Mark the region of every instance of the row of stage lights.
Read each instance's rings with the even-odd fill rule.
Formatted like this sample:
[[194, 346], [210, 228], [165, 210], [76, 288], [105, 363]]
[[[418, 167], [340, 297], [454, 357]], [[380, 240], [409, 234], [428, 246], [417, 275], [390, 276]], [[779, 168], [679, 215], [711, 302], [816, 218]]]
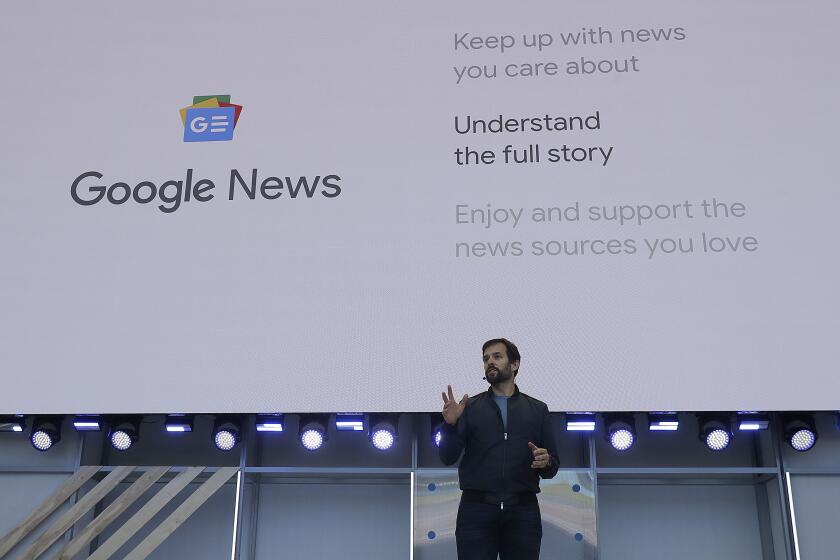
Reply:
[[[711, 451], [722, 451], [728, 448], [734, 436], [734, 431], [751, 432], [769, 429], [769, 416], [756, 413], [738, 413], [734, 415], [719, 413], [697, 414], [700, 438]], [[141, 416], [105, 419], [99, 416], [76, 416], [73, 423], [76, 431], [101, 431], [108, 425], [108, 438], [113, 448], [119, 451], [127, 451], [139, 441]], [[616, 451], [630, 451], [637, 439], [635, 415], [629, 413], [619, 414], [603, 413], [602, 417], [607, 441]], [[798, 414], [784, 416], [784, 438], [795, 451], [804, 452], [810, 450], [816, 443], [818, 435], [812, 414]], [[398, 440], [398, 414], [370, 414], [367, 432], [370, 443], [377, 450], [386, 451], [392, 448]], [[300, 443], [307, 451], [315, 451], [323, 447], [327, 440], [329, 415], [301, 415], [298, 437]], [[42, 416], [33, 418], [30, 440], [34, 448], [46, 452], [60, 441], [61, 416]], [[220, 416], [215, 419], [212, 440], [220, 451], [232, 451], [241, 440], [241, 419], [237, 417]], [[592, 432], [596, 430], [597, 415], [593, 413], [566, 413], [566, 431]], [[649, 413], [648, 418], [648, 431], [677, 431], [681, 425], [677, 413]], [[365, 415], [360, 413], [335, 414], [335, 427], [337, 431], [365, 431]], [[263, 433], [284, 432], [284, 416], [280, 414], [256, 415], [256, 431]], [[168, 433], [192, 432], [194, 417], [186, 415], [168, 415], [164, 426]], [[22, 416], [0, 417], [0, 431], [24, 432], [26, 419]], [[431, 438], [435, 446], [439, 446], [443, 437], [441, 415], [436, 413], [433, 417]]]
[[[108, 441], [115, 450], [126, 451], [133, 447], [140, 439], [141, 416], [107, 418], [100, 416], [76, 416], [73, 421], [74, 430], [81, 432], [101, 432], [107, 428]], [[399, 415], [387, 414], [371, 415], [368, 424], [369, 443], [376, 449], [386, 451], [392, 448], [398, 440], [397, 422]], [[298, 438], [301, 445], [308, 451], [315, 451], [323, 447], [327, 440], [329, 415], [301, 415]], [[37, 416], [33, 418], [30, 441], [34, 448], [40, 451], [48, 451], [60, 441], [62, 416]], [[232, 451], [241, 440], [242, 417], [218, 416], [214, 423], [212, 438], [214, 445], [221, 451]], [[284, 414], [261, 414], [256, 416], [256, 431], [263, 433], [283, 433], [285, 427]], [[335, 430], [360, 432], [365, 431], [365, 415], [358, 413], [336, 415]], [[194, 419], [193, 415], [167, 415], [164, 428], [169, 433], [187, 433], [193, 431]], [[0, 418], [0, 432], [25, 432], [26, 418], [22, 415]]]
[[[747, 412], [733, 415], [717, 413], [697, 414], [699, 437], [705, 444], [709, 450], [717, 452], [727, 449], [732, 441], [735, 432], [754, 432], [768, 429], [770, 422], [769, 415]], [[795, 451], [802, 452], [810, 450], [816, 444], [817, 432], [813, 415], [808, 414], [785, 415], [783, 430], [785, 440]], [[617, 451], [627, 451], [632, 448], [637, 438], [634, 415], [629, 414], [603, 414], [606, 437], [612, 447]], [[648, 428], [650, 432], [663, 431], [678, 431], [680, 423], [676, 413], [649, 413], [648, 418]], [[595, 423], [593, 415], [567, 415], [567, 430], [595, 431]]]
[[[734, 436], [733, 425], [740, 432], [751, 432], [769, 429], [768, 415], [753, 413], [739, 413], [734, 416], [720, 413], [718, 414], [698, 414], [699, 437], [711, 451], [722, 451], [728, 448]], [[603, 413], [606, 438], [614, 450], [621, 452], [630, 451], [637, 439], [635, 415], [628, 413], [619, 414]], [[794, 450], [801, 452], [810, 450], [816, 442], [817, 433], [813, 416], [807, 413], [786, 417], [784, 431], [786, 440]], [[597, 415], [593, 413], [566, 413], [566, 430], [578, 432], [596, 432]], [[648, 418], [648, 429], [652, 432], [679, 430], [680, 422], [677, 413], [649, 413]], [[432, 438], [435, 445], [439, 446], [443, 436], [439, 424], [433, 431]], [[838, 427], [840, 427], [840, 417], [838, 417]]]

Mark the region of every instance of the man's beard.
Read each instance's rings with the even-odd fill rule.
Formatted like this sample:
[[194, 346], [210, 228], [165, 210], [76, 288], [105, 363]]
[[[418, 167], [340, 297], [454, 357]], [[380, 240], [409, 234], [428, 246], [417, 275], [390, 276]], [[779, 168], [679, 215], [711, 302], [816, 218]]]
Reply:
[[507, 368], [498, 370], [494, 369], [487, 370], [485, 376], [487, 381], [493, 386], [497, 386], [509, 380], [513, 377], [512, 368]]

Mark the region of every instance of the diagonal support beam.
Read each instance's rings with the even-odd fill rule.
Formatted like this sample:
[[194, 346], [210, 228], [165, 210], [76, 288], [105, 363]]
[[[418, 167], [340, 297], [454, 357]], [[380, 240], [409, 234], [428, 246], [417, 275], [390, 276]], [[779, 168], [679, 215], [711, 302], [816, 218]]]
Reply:
[[142, 475], [124, 492], [118, 497], [80, 533], [66, 545], [60, 553], [53, 558], [53, 560], [70, 560], [82, 551], [94, 538], [100, 534], [120, 515], [125, 511], [138, 499], [144, 494], [168, 471], [170, 467], [163, 466], [151, 468]]
[[190, 467], [171, 480], [134, 515], [92, 554], [88, 558], [88, 560], [106, 560], [110, 558], [135, 534], [144, 526], [182, 490], [203, 471], [205, 467]]
[[95, 504], [99, 502], [136, 468], [132, 466], [121, 466], [116, 468], [86, 494], [72, 507], [57, 520], [20, 556], [20, 560], [34, 560], [49, 549], [52, 544], [57, 540], [87, 513]]
[[123, 560], [144, 560], [180, 526], [208, 499], [214, 494], [234, 475], [239, 471], [239, 467], [226, 467], [219, 470], [208, 479], [134, 549]]
[[59, 488], [51, 495], [25, 520], [16, 527], [0, 541], [0, 559], [18, 544], [35, 528], [49, 516], [86, 482], [92, 478], [102, 467], [96, 466], [86, 466], [81, 468], [75, 473]]

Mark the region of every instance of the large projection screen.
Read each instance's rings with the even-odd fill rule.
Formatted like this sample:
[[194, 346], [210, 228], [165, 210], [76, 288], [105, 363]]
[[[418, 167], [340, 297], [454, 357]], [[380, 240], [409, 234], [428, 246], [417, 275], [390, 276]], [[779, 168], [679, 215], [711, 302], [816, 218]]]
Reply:
[[491, 337], [507, 337], [518, 344], [523, 357], [517, 385], [555, 410], [811, 410], [838, 409], [838, 320], [838, 129], [840, 10], [836, 2], [607, 0], [595, 3], [464, 0], [457, 2], [202, 2], [16, 2], [3, 5], [0, 27], [3, 114], [0, 144], [1, 413], [438, 411], [441, 390], [451, 383], [458, 394], [484, 391], [480, 344]]

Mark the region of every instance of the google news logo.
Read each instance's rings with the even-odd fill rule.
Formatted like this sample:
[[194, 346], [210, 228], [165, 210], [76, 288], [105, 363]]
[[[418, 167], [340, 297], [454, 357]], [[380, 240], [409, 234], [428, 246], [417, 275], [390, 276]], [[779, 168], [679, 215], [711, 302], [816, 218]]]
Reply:
[[[188, 168], [182, 177], [161, 182], [155, 179], [103, 181], [105, 174], [95, 170], [86, 171], [78, 175], [69, 187], [72, 201], [81, 206], [93, 206], [101, 203], [119, 206], [126, 204], [155, 205], [163, 213], [174, 213], [186, 203], [207, 203], [217, 199], [238, 200], [292, 200], [333, 199], [342, 194], [341, 176], [337, 173], [324, 173], [300, 175], [263, 173], [257, 168], [251, 168], [249, 172], [233, 168], [225, 179], [221, 181], [195, 174], [193, 168]], [[184, 142], [231, 141], [243, 106], [230, 103], [230, 95], [194, 96], [193, 104], [180, 110], [181, 121], [184, 126]]]
[[184, 129], [183, 142], [229, 141], [233, 139], [233, 133], [243, 107], [230, 102], [231, 95], [215, 95], [211, 96], [194, 96], [192, 105], [179, 110]]

